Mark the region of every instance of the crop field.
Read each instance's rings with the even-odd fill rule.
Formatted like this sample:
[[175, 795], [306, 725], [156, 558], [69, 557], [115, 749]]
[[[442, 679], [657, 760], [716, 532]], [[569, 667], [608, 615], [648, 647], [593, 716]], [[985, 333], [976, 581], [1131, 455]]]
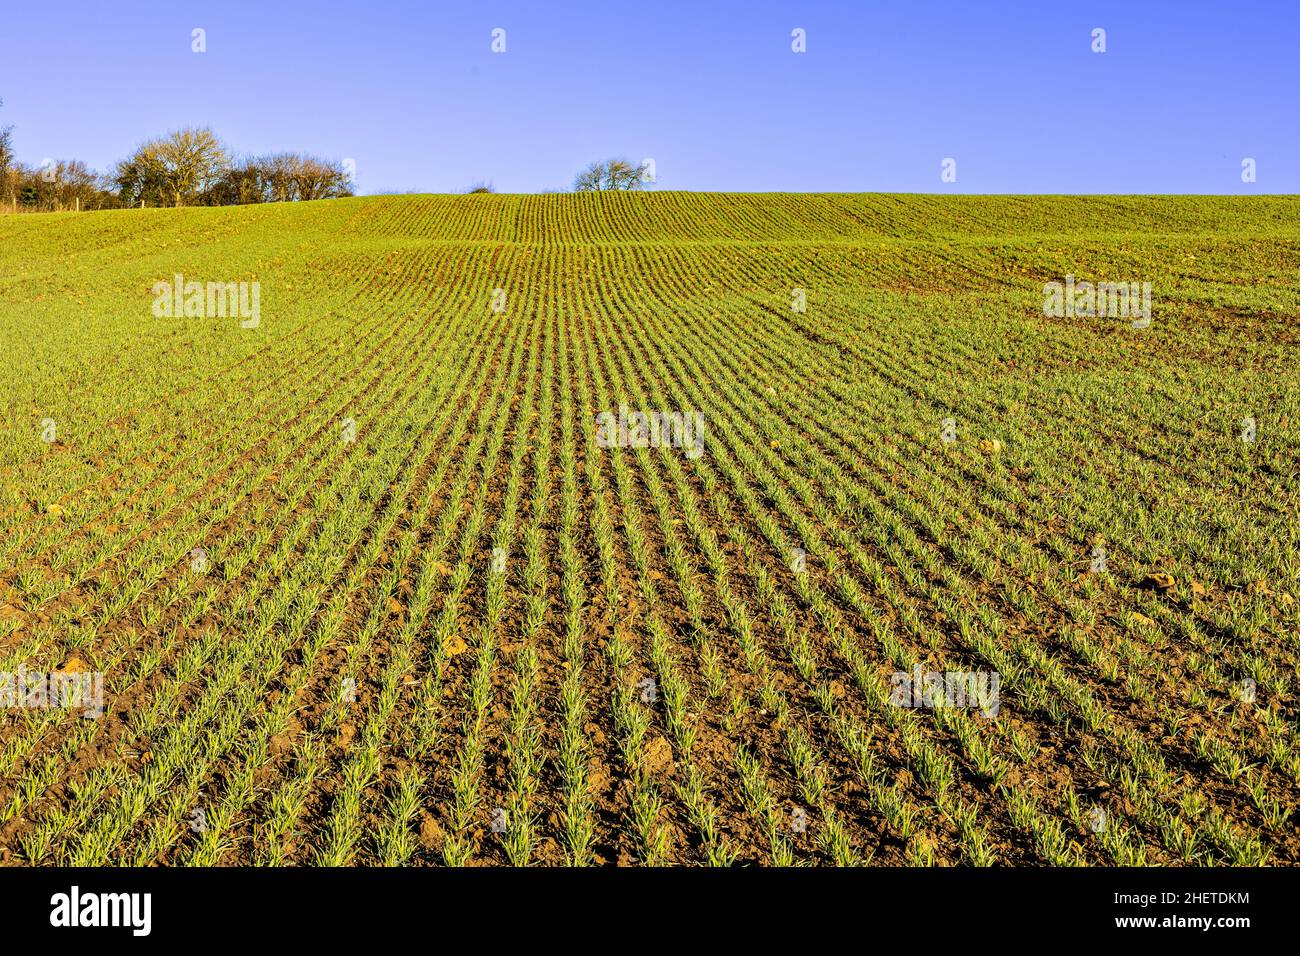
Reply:
[[[400, 196], [242, 207], [0, 217], [0, 865], [1297, 865], [1300, 845], [1300, 198], [647, 194]], [[1072, 298], [1081, 283], [1149, 283], [1150, 313], [1119, 313]]]

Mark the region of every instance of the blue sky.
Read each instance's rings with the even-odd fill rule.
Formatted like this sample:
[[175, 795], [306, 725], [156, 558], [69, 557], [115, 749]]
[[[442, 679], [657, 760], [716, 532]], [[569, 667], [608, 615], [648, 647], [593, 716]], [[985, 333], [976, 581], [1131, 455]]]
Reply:
[[[911, 2], [525, 2], [86, 2], [8, 4], [0, 69], [0, 124], [12, 124], [20, 160], [80, 158], [104, 170], [144, 138], [187, 125], [210, 125], [239, 153], [295, 149], [355, 162], [359, 191], [456, 192], [485, 179], [505, 193], [566, 189], [583, 164], [613, 155], [654, 159], [662, 189], [776, 191], [1299, 193], [1300, 189], [1300, 2], [1202, 2]], [[206, 30], [207, 53], [191, 53], [191, 30]], [[805, 29], [807, 53], [791, 52], [791, 30]], [[957, 182], [940, 181], [943, 159], [956, 159]], [[1092, 30], [1106, 30], [1106, 53], [1092, 53]], [[1241, 163], [1256, 160], [1257, 182], [1242, 183]], [[506, 52], [491, 52], [493, 29], [505, 29]]]

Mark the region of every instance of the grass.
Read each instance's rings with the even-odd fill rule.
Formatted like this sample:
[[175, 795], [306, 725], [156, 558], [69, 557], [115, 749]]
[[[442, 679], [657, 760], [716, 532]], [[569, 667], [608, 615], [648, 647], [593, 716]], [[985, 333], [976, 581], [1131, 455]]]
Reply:
[[[0, 218], [0, 332], [6, 356], [0, 440], [0, 671], [102, 672], [105, 713], [92, 721], [65, 707], [0, 710], [0, 863], [149, 865], [736, 865], [1243, 865], [1299, 863], [1300, 537], [1300, 202], [1292, 198], [647, 194], [376, 198], [293, 205]], [[198, 281], [260, 283], [261, 323], [245, 329], [237, 317], [154, 318], [152, 285], [179, 274]], [[1044, 284], [1065, 279], [1151, 282], [1153, 321], [1043, 315]], [[596, 416], [620, 410], [700, 414], [703, 447], [602, 447]], [[900, 707], [897, 681], [914, 673], [997, 675], [997, 708], [941, 699]]]

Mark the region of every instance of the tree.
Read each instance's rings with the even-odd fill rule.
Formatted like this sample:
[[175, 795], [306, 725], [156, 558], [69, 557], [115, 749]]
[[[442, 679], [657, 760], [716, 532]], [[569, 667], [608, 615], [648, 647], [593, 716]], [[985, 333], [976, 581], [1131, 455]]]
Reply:
[[134, 154], [119, 162], [110, 175], [122, 204], [129, 207], [138, 205], [142, 202], [155, 206], [164, 204], [166, 200], [166, 185], [162, 178], [160, 169], [144, 151], [143, 147]]
[[229, 205], [286, 201], [307, 201], [353, 195], [352, 177], [343, 164], [300, 153], [281, 153], [233, 161], [222, 141], [209, 128], [188, 128], [142, 143], [131, 155], [117, 163], [110, 173], [101, 177], [80, 161], [59, 161], [37, 171], [12, 160], [7, 130], [0, 130], [0, 199], [34, 209], [98, 209], [144, 205]]
[[219, 182], [230, 166], [229, 154], [217, 136], [209, 128], [188, 128], [146, 143], [137, 149], [132, 156], [120, 163], [114, 177], [126, 198], [129, 192], [130, 200], [163, 200], [177, 207], [198, 201]]
[[342, 165], [307, 155], [290, 153], [278, 155], [280, 174], [287, 182], [289, 188], [283, 192], [288, 201], [307, 201], [351, 195], [351, 180]]
[[247, 157], [230, 167], [206, 195], [205, 201], [214, 205], [222, 205], [315, 200], [352, 195], [352, 183], [343, 165], [303, 154], [281, 153], [259, 157]]
[[246, 161], [236, 164], [226, 171], [221, 178], [205, 195], [204, 200], [207, 204], [217, 206], [255, 204], [266, 201], [266, 192], [258, 167]]
[[[3, 188], [9, 202], [13, 202], [16, 197], [17, 179], [12, 170], [15, 158], [12, 146], [12, 125], [8, 126], [0, 126], [0, 188]], [[0, 100], [0, 107], [4, 102]]]
[[[13, 163], [14, 157], [12, 146], [12, 125], [7, 126], [0, 126], [0, 176], [4, 175]], [[0, 106], [3, 106], [3, 100], [0, 100]]]
[[30, 177], [35, 188], [37, 199], [36, 204], [44, 209], [59, 210], [74, 208], [93, 208], [100, 196], [100, 178], [81, 160], [58, 161]]
[[579, 173], [574, 182], [574, 192], [597, 191], [635, 190], [643, 187], [648, 167], [645, 163], [634, 165], [625, 159], [612, 159], [594, 163]]
[[2, 180], [5, 202], [23, 206], [31, 210], [55, 211], [76, 209], [87, 210], [113, 208], [119, 205], [118, 197], [113, 190], [113, 182], [90, 169], [84, 162], [77, 160], [60, 160], [33, 169], [15, 161], [6, 172]]

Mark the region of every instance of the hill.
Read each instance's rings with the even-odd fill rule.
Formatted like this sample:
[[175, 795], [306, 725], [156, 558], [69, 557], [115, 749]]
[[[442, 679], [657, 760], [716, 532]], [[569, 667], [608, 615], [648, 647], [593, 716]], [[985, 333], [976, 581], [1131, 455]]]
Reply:
[[289, 205], [0, 217], [0, 336], [5, 356], [0, 467], [0, 676], [26, 668], [76, 706], [51, 708], [13, 695], [0, 715], [0, 861], [30, 863], [995, 863], [1298, 863], [1300, 619], [1300, 197], [1020, 197], [646, 193], [626, 195], [368, 197]]

